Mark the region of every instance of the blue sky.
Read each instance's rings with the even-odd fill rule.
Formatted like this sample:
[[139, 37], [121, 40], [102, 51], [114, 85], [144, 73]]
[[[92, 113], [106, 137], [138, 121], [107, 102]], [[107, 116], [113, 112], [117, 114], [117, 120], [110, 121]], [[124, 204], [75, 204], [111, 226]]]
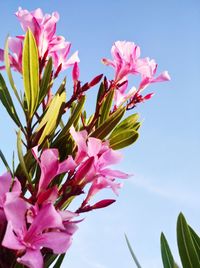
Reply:
[[[59, 12], [61, 17], [58, 26], [58, 32], [72, 42], [72, 51], [79, 49], [81, 74], [82, 81], [87, 81], [95, 75], [103, 72], [112, 77], [112, 71], [107, 67], [102, 65], [100, 61], [101, 57], [110, 57], [110, 49], [113, 42], [117, 40], [126, 40], [133, 41], [141, 47], [143, 57], [148, 56], [156, 59], [159, 65], [158, 71], [168, 70], [172, 78], [171, 82], [153, 85], [150, 89], [156, 92], [154, 99], [136, 108], [143, 123], [140, 133], [140, 138], [134, 146], [123, 151], [124, 159], [119, 168], [134, 175], [131, 180], [126, 181], [118, 199], [115, 204], [106, 209], [88, 214], [75, 236], [73, 244], [66, 257], [64, 267], [77, 268], [102, 268], [135, 267], [132, 261], [124, 240], [124, 231], [128, 236], [143, 268], [161, 268], [159, 241], [160, 232], [164, 230], [175, 256], [177, 256], [176, 236], [175, 232], [177, 215], [181, 210], [192, 226], [200, 233], [199, 220], [199, 211], [200, 207], [199, 194], [200, 185], [199, 174], [200, 124], [199, 116], [200, 112], [199, 102], [200, 98], [199, 82], [200, 66], [200, 4], [199, 0], [181, 1], [175, 0], [161, 1], [107, 0], [95, 1], [60, 1], [14, 1], [8, 0], [0, 2], [1, 20], [0, 44], [2, 48], [7, 34], [14, 35], [22, 33], [14, 14], [19, 5], [30, 10], [40, 7], [47, 13], [55, 11]], [[0, 119], [1, 127], [0, 136], [1, 142], [0, 147], [9, 160], [15, 145], [15, 127], [10, 122], [3, 108], [0, 106]], [[90, 94], [88, 108], [91, 112], [95, 94]], [[3, 174], [4, 167], [0, 165]]]

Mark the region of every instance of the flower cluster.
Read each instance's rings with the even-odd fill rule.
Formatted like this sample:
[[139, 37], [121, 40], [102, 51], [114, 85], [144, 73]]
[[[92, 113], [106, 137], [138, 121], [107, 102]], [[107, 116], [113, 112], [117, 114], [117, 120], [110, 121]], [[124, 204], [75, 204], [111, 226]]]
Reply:
[[[117, 195], [122, 185], [117, 179], [127, 179], [129, 175], [111, 167], [121, 161], [122, 155], [117, 150], [121, 149], [134, 143], [139, 136], [138, 131], [140, 124], [137, 113], [124, 118], [125, 112], [134, 108], [136, 104], [151, 98], [153, 92], [142, 97], [141, 92], [151, 83], [171, 80], [166, 71], [156, 76], [157, 64], [148, 58], [140, 58], [140, 48], [131, 42], [121, 41], [116, 41], [111, 50], [113, 60], [103, 59], [104, 64], [112, 66], [115, 70], [114, 79], [109, 79], [101, 74], [82, 85], [79, 79], [78, 53], [76, 52], [69, 58], [69, 53], [71, 45], [64, 37], [56, 35], [56, 24], [60, 18], [57, 12], [44, 15], [40, 9], [30, 11], [19, 8], [16, 14], [22, 28], [27, 34], [9, 38], [5, 51], [0, 49], [0, 60], [5, 60], [9, 80], [25, 116], [25, 123], [22, 122], [15, 107], [15, 103], [12, 99], [2, 75], [0, 76], [0, 100], [19, 129], [17, 137], [17, 147], [19, 159], [18, 167], [12, 171], [7, 164], [8, 172], [0, 177], [0, 267], [14, 267], [20, 263], [26, 267], [35, 268], [49, 267], [53, 259], [66, 252], [71, 244], [73, 236], [81, 219], [82, 213], [101, 208], [111, 205], [116, 199], [103, 199], [96, 202], [92, 201], [95, 195], [104, 189], [109, 189]], [[55, 78], [69, 66], [72, 66], [73, 93], [66, 101], [66, 84], [64, 79], [54, 95], [52, 91]], [[86, 92], [100, 83], [94, 112], [89, 118], [84, 107]], [[10, 67], [21, 74], [24, 82], [24, 94], [20, 94], [14, 84]], [[129, 75], [139, 75], [141, 80], [137, 89], [133, 87], [127, 92]], [[73, 211], [68, 209], [70, 205], [77, 196], [83, 197], [81, 202]], [[23, 146], [26, 151], [23, 156]]]

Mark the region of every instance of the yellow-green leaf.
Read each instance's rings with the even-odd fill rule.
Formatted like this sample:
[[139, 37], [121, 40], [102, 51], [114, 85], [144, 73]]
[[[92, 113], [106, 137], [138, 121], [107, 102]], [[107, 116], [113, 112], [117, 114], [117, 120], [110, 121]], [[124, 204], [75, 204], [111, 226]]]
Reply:
[[64, 90], [60, 95], [58, 94], [55, 95], [50, 104], [47, 110], [38, 127], [36, 131], [37, 132], [38, 132], [43, 128], [42, 134], [39, 140], [39, 144], [40, 144], [48, 137], [54, 132], [59, 123], [61, 116], [63, 106], [65, 102], [66, 96], [66, 94]]
[[37, 46], [34, 37], [32, 33], [29, 28], [26, 34], [24, 42], [23, 52], [22, 65], [22, 69], [24, 85], [25, 95], [27, 103], [28, 109], [28, 114], [31, 119], [38, 105], [39, 99], [39, 63]]

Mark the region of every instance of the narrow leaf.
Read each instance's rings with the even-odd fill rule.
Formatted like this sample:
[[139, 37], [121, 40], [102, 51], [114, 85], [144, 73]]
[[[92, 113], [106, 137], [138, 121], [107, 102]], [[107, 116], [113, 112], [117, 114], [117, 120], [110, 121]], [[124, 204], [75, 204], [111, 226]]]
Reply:
[[189, 226], [189, 228], [194, 244], [195, 248], [200, 259], [200, 238], [193, 229]]
[[72, 113], [67, 123], [59, 134], [54, 142], [55, 143], [56, 143], [66, 136], [69, 131], [70, 128], [76, 120], [80, 117], [82, 110], [84, 106], [85, 100], [86, 100], [85, 96], [82, 96], [80, 100], [77, 104], [75, 108], [74, 108]]
[[100, 139], [104, 139], [114, 128], [119, 122], [123, 116], [125, 112], [125, 108], [121, 107], [123, 108], [120, 108], [116, 111], [93, 132], [91, 134], [92, 137], [95, 137]]
[[7, 88], [4, 80], [1, 74], [0, 75], [0, 99], [2, 103], [6, 109], [8, 113], [13, 120], [16, 124], [18, 127], [23, 128], [18, 116], [14, 105], [11, 97], [9, 92]]
[[175, 263], [170, 249], [167, 241], [163, 233], [161, 233], [160, 241], [161, 245], [161, 252], [163, 264], [164, 268], [173, 268], [177, 267]]
[[125, 237], [128, 248], [135, 263], [137, 267], [137, 268], [141, 268], [141, 266], [134, 253], [130, 243], [127, 236], [126, 235], [125, 233]]
[[25, 94], [27, 102], [29, 116], [30, 116], [31, 119], [38, 105], [39, 97], [39, 67], [38, 52], [36, 43], [34, 37], [32, 33], [29, 28], [26, 34], [24, 41], [23, 54], [22, 63], [22, 67], [24, 86]]
[[138, 125], [135, 124], [141, 124], [138, 122], [137, 121], [139, 117], [139, 116], [136, 112], [136, 114], [131, 115], [126, 118], [119, 123], [113, 131], [110, 136], [111, 137], [115, 136], [117, 134], [126, 129], [133, 129], [138, 130], [136, 129]]
[[11, 168], [10, 168], [8, 163], [2, 151], [0, 149], [0, 157], [2, 160], [2, 161], [4, 164], [8, 172], [10, 172], [12, 174]]
[[60, 268], [65, 256], [65, 252], [64, 254], [61, 254], [56, 262], [56, 264], [52, 267], [55, 268]]
[[17, 148], [18, 156], [20, 163], [20, 165], [23, 171], [25, 176], [26, 176], [26, 178], [30, 184], [32, 184], [31, 177], [30, 177], [28, 172], [26, 166], [23, 155], [22, 148], [21, 134], [21, 130], [19, 130], [17, 134]]
[[183, 267], [184, 268], [195, 268], [200, 267], [200, 260], [198, 254], [194, 245], [194, 241], [193, 241], [191, 233], [188, 225], [182, 213], [180, 213], [178, 217], [177, 224], [177, 237], [179, 252], [181, 259]]
[[99, 122], [100, 120], [100, 124], [101, 124], [108, 118], [112, 105], [114, 94], [114, 90], [111, 90], [103, 103], [101, 109], [100, 114], [101, 114], [100, 118]]
[[111, 138], [108, 139], [110, 143], [110, 147], [115, 150], [118, 150], [128, 146], [132, 144], [136, 141], [139, 136], [138, 132], [137, 132], [133, 130], [124, 130], [119, 133]]
[[36, 131], [37, 132], [38, 132], [43, 128], [42, 134], [39, 140], [39, 144], [40, 144], [48, 137], [54, 132], [59, 123], [61, 117], [63, 105], [64, 105], [66, 97], [66, 93], [64, 92], [60, 95], [55, 95], [50, 104], [46, 113], [42, 119]]
[[45, 68], [43, 76], [41, 82], [39, 94], [39, 102], [40, 104], [46, 95], [49, 89], [50, 84], [51, 80], [52, 72], [52, 58], [49, 58], [48, 62]]

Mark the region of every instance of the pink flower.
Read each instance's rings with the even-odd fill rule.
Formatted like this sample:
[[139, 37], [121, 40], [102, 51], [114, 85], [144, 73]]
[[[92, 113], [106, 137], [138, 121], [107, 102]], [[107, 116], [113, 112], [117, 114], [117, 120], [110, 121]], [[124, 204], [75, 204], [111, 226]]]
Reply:
[[140, 57], [140, 48], [132, 42], [122, 41], [118, 41], [116, 42], [115, 42], [111, 49], [111, 53], [113, 57], [113, 60], [111, 60], [103, 58], [102, 60], [104, 64], [112, 66], [115, 70], [115, 76], [114, 81], [117, 83], [129, 74], [138, 74], [137, 65], [138, 58]]
[[55, 187], [52, 188], [47, 190], [47, 188], [50, 183], [57, 175], [68, 172], [76, 167], [76, 164], [70, 155], [66, 160], [62, 161], [64, 162], [59, 162], [59, 158], [58, 151], [57, 149], [47, 149], [43, 151], [39, 160], [38, 150], [38, 146], [37, 146], [32, 149], [32, 152], [40, 167], [41, 171], [41, 175], [39, 180], [38, 193], [38, 201], [39, 199], [41, 204], [44, 200], [49, 201], [55, 201], [57, 197], [57, 188]]
[[[22, 28], [25, 32], [29, 29], [31, 30], [35, 38], [37, 44], [40, 61], [44, 65], [46, 61], [51, 56], [53, 60], [54, 71], [57, 76], [60, 71], [66, 69], [71, 66], [76, 62], [80, 61], [78, 57], [78, 52], [75, 52], [69, 59], [68, 57], [70, 50], [71, 44], [62, 36], [56, 36], [56, 25], [59, 19], [59, 15], [56, 11], [51, 14], [43, 14], [42, 10], [39, 8], [33, 11], [29, 11], [20, 7], [16, 13], [16, 15], [20, 22]], [[9, 48], [11, 52], [10, 57], [11, 62], [11, 66], [17, 71], [22, 72], [22, 48], [23, 44], [24, 36], [17, 36], [17, 38], [10, 38], [11, 42], [9, 42]], [[2, 53], [3, 55], [3, 49], [0, 52], [0, 60], [3, 60]]]
[[[84, 184], [88, 183], [92, 184], [90, 188], [86, 200], [86, 204], [90, 198], [100, 190], [104, 188], [112, 188], [113, 192], [117, 194], [118, 190], [121, 186], [121, 184], [115, 182], [115, 178], [120, 178], [124, 179], [128, 177], [127, 174], [117, 170], [113, 170], [109, 168], [110, 165], [118, 163], [121, 159], [121, 155], [115, 151], [110, 148], [108, 142], [103, 142], [99, 139], [91, 137], [88, 137], [87, 131], [76, 132], [73, 126], [70, 130], [70, 132], [77, 145], [78, 148], [75, 159], [76, 163], [80, 166], [77, 168], [77, 172], [75, 176], [75, 181], [77, 178]], [[84, 175], [81, 167], [86, 165], [87, 163], [91, 165], [84, 169]]]
[[[8, 171], [1, 176], [0, 177], [0, 210], [1, 220], [3, 219], [4, 215], [4, 206], [6, 199], [7, 192], [8, 193], [13, 197], [15, 196], [19, 196], [21, 192], [21, 187], [20, 183], [16, 177], [13, 181], [11, 174]], [[13, 189], [10, 191], [11, 187]]]
[[5, 247], [18, 251], [18, 255], [21, 255], [17, 259], [18, 262], [31, 268], [43, 268], [43, 258], [40, 250], [44, 247], [52, 249], [55, 254], [60, 254], [66, 252], [69, 247], [71, 243], [71, 234], [69, 234], [65, 231], [65, 227], [62, 222], [62, 218], [58, 212], [57, 212], [52, 204], [47, 204], [43, 206], [39, 211], [29, 227], [27, 227], [26, 214], [27, 210], [27, 206], [25, 201], [19, 198], [13, 202], [6, 202], [5, 207], [5, 211], [8, 222], [6, 232], [2, 244]]
[[[148, 57], [144, 58], [140, 58], [140, 48], [133, 43], [124, 41], [116, 41], [112, 47], [111, 52], [114, 60], [103, 59], [103, 63], [111, 66], [115, 69], [115, 73], [114, 82], [116, 87], [115, 92], [114, 100], [117, 107], [122, 104], [127, 100], [129, 100], [129, 107], [133, 107], [136, 103], [144, 101], [151, 98], [153, 96], [153, 92], [144, 96], [141, 95], [141, 91], [145, 88], [152, 83], [159, 82], [169, 81], [170, 77], [167, 71], [162, 72], [161, 74], [156, 77], [157, 64], [156, 64], [155, 60], [150, 60]], [[134, 87], [127, 93], [126, 91], [128, 84], [127, 76], [130, 74], [140, 75], [141, 79], [138, 89]]]

